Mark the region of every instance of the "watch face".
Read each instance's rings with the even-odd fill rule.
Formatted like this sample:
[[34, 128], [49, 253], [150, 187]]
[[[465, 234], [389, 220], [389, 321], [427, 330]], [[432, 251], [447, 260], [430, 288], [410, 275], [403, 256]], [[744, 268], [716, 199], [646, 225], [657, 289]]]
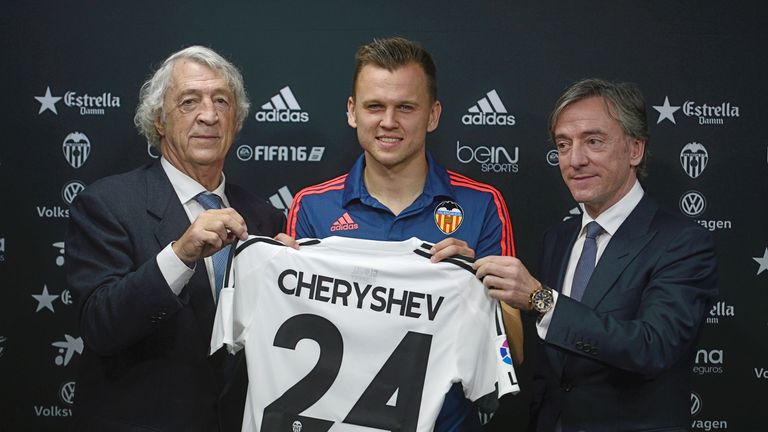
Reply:
[[533, 309], [539, 312], [544, 312], [548, 311], [552, 304], [553, 296], [549, 290], [541, 289], [533, 293], [531, 300]]

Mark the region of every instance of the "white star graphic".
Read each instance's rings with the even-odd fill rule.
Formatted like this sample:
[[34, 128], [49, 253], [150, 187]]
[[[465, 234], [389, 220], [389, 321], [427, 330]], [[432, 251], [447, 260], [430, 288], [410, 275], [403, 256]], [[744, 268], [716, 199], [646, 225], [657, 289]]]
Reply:
[[665, 96], [665, 100], [663, 106], [653, 106], [653, 108], [659, 112], [659, 117], [656, 124], [658, 124], [666, 118], [674, 124], [676, 124], [674, 113], [680, 109], [680, 106], [674, 106], [670, 105], [669, 101], [668, 96]]
[[48, 309], [52, 312], [54, 312], [53, 301], [59, 296], [54, 295], [50, 295], [47, 289], [47, 285], [45, 285], [42, 293], [38, 295], [32, 295], [38, 302], [36, 312], [38, 312], [44, 308]]
[[764, 271], [768, 271], [768, 247], [766, 247], [764, 253], [765, 254], [761, 257], [753, 257], [753, 261], [754, 260], [760, 265], [757, 271], [756, 275], [760, 274]]
[[62, 98], [60, 97], [52, 97], [51, 93], [49, 85], [44, 96], [35, 96], [36, 100], [41, 103], [41, 105], [38, 114], [40, 114], [47, 110], [51, 110], [54, 114], [58, 114], [55, 104]]

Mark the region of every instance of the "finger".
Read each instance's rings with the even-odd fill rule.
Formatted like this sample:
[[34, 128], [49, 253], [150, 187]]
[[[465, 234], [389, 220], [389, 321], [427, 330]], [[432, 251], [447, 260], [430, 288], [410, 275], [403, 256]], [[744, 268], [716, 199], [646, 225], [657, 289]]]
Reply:
[[438, 262], [449, 257], [459, 255], [471, 258], [474, 258], [475, 254], [474, 250], [468, 246], [468, 245], [465, 241], [453, 238], [446, 238], [435, 244], [429, 251], [432, 253], [431, 262]]
[[223, 210], [211, 210], [209, 214], [201, 215], [201, 222], [203, 229], [216, 232], [224, 242], [230, 243], [234, 240], [229, 238], [231, 234], [241, 240], [247, 240], [248, 236], [247, 229], [245, 222], [236, 212], [230, 212]]
[[245, 221], [243, 217], [237, 212], [231, 208], [222, 209], [223, 213], [225, 226], [228, 231], [232, 232], [235, 236], [241, 240], [247, 240], [248, 236], [247, 226]]
[[299, 248], [298, 242], [292, 237], [285, 233], [278, 233], [274, 238], [274, 240], [276, 240], [290, 247], [298, 250]]

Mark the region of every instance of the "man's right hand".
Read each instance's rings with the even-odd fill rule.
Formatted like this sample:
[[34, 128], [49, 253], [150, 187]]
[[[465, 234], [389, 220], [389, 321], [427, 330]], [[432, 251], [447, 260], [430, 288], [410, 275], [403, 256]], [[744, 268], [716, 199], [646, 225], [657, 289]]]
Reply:
[[179, 239], [172, 244], [173, 251], [187, 266], [192, 266], [198, 260], [212, 255], [236, 239], [247, 240], [248, 235], [245, 221], [239, 213], [232, 208], [204, 210]]

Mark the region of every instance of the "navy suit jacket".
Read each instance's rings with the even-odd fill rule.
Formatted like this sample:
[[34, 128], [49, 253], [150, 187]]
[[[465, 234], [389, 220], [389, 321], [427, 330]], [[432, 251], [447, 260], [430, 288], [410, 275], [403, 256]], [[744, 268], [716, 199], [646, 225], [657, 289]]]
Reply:
[[[623, 223], [607, 245], [593, 273], [581, 303], [561, 294], [554, 310], [545, 341], [538, 339], [537, 366], [533, 380], [532, 431], [554, 431], [556, 419], [561, 418], [563, 431], [658, 431], [690, 429], [690, 376], [698, 338], [707, 309], [716, 293], [716, 261], [713, 240], [707, 231], [680, 216], [663, 211], [646, 195]], [[542, 251], [540, 275], [543, 284], [560, 291], [572, 248], [581, 227], [581, 218], [573, 218], [546, 232]]]
[[[222, 351], [208, 355], [215, 310], [215, 305], [204, 261], [197, 262], [194, 275], [178, 296], [171, 291], [160, 271], [155, 257], [164, 247], [181, 236], [190, 225], [188, 217], [161, 165], [157, 162], [127, 173], [105, 178], [87, 187], [72, 204], [66, 241], [67, 281], [77, 304], [85, 347], [81, 357], [74, 410], [77, 431], [240, 431], [246, 387], [244, 361], [230, 358]], [[283, 228], [284, 218], [280, 212], [236, 186], [228, 183], [225, 192], [231, 205], [245, 218], [249, 234], [273, 236]]]

